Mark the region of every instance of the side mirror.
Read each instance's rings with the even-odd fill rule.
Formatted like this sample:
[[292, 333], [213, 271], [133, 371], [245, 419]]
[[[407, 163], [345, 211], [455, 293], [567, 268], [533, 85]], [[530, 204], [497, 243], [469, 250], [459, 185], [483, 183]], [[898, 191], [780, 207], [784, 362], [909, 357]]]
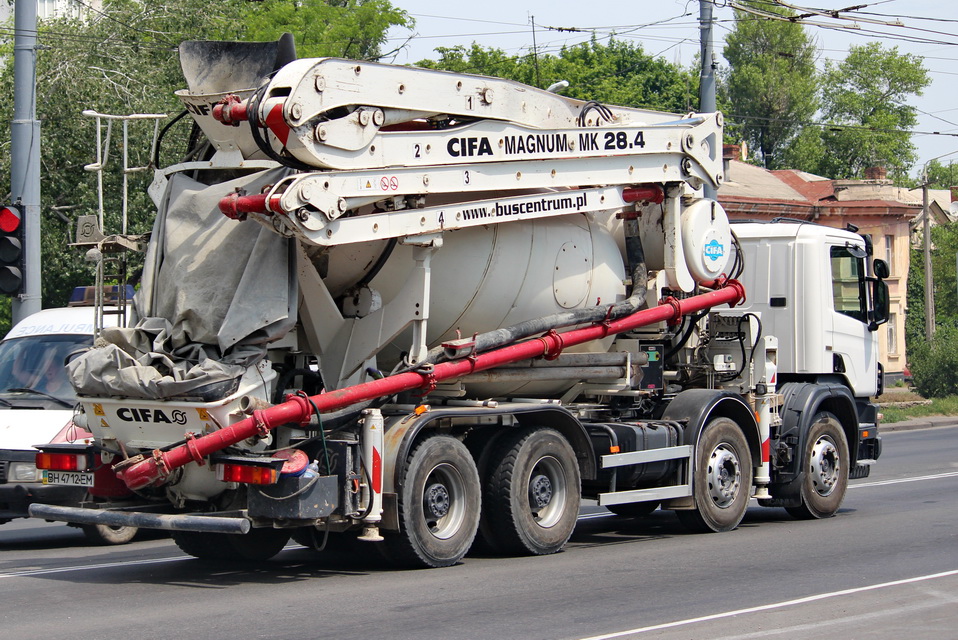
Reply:
[[[871, 291], [874, 308], [870, 313], [871, 319], [868, 326], [869, 331], [875, 331], [881, 325], [888, 321], [890, 314], [890, 300], [888, 286], [886, 282], [879, 277], [878, 279], [871, 281]], [[885, 264], [885, 271], [887, 275], [887, 265], [882, 260], [876, 260], [876, 276], [878, 271], [878, 262]]]
[[879, 279], [883, 280], [888, 278], [890, 274], [890, 270], [887, 262], [881, 259], [875, 259], [873, 265], [873, 269], [875, 276]]

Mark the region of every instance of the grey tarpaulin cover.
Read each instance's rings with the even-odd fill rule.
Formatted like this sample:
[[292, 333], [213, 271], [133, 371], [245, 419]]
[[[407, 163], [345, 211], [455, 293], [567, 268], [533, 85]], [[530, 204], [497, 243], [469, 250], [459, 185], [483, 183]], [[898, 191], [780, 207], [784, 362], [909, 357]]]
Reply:
[[73, 384], [81, 395], [159, 399], [177, 396], [214, 396], [230, 390], [246, 368], [264, 356], [267, 344], [284, 336], [296, 322], [297, 289], [293, 242], [252, 221], [236, 222], [219, 213], [218, 200], [238, 188], [256, 194], [265, 185], [275, 183], [284, 173], [284, 169], [274, 169], [209, 187], [178, 173], [170, 179], [164, 203], [158, 213], [145, 263], [141, 287], [135, 297], [135, 315], [140, 319], [131, 328], [107, 328], [101, 334], [104, 344], [73, 360], [68, 367]]

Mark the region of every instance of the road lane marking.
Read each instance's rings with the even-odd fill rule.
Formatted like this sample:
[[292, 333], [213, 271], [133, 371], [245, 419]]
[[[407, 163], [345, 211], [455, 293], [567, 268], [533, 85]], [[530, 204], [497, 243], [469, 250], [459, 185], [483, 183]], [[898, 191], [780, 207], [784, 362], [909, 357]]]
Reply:
[[820, 620], [816, 622], [777, 628], [743, 634], [713, 638], [712, 640], [763, 640], [772, 636], [778, 636], [799, 637], [799, 634], [819, 630], [826, 626], [832, 632], [839, 625], [857, 624], [876, 620], [881, 618], [896, 617], [903, 615], [913, 615], [922, 611], [941, 607], [942, 603], [938, 601], [930, 602], [898, 607], [856, 615]]
[[184, 560], [193, 559], [190, 555], [181, 557], [161, 558], [157, 559], [134, 561], [126, 561], [69, 567], [62, 567], [43, 569], [37, 569], [6, 573], [0, 573], [0, 579], [14, 577], [23, 577], [96, 569], [112, 568], [124, 566], [132, 566], [153, 564], [169, 562], [175, 562]]
[[849, 484], [848, 489], [879, 486], [920, 481], [931, 480], [958, 476], [958, 471], [953, 472], [947, 472], [939, 474], [879, 481], [863, 483]]
[[584, 638], [579, 640], [606, 640], [684, 626], [742, 615], [773, 610], [849, 595], [891, 587], [915, 583], [958, 575], [958, 570], [949, 571], [838, 591], [819, 594], [791, 600], [704, 616], [644, 627]]

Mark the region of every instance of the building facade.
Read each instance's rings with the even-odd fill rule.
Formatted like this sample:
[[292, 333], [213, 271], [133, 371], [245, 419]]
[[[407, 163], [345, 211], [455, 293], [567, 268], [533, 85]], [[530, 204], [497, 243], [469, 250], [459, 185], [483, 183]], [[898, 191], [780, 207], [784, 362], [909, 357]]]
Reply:
[[[80, 3], [76, 0], [31, 0], [37, 3], [37, 16], [39, 20], [58, 18], [70, 18], [77, 19], [84, 18], [102, 9], [102, 0], [86, 0]], [[11, 0], [7, 2], [0, 2], [0, 22], [13, 18], [15, 2], [25, 0]]]

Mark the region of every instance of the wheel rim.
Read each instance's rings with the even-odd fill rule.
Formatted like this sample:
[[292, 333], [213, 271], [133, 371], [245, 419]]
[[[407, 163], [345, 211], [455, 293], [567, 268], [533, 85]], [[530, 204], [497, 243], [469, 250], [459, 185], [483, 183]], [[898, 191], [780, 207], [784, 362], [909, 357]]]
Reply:
[[533, 518], [540, 527], [547, 528], [554, 526], [561, 520], [567, 499], [567, 486], [565, 473], [560, 462], [552, 456], [546, 456], [537, 461], [530, 475], [528, 486], [528, 494], [529, 504]]
[[819, 496], [826, 497], [833, 493], [837, 485], [841, 471], [840, 457], [836, 446], [830, 437], [824, 436], [817, 440], [812, 450], [809, 472], [814, 489]]
[[736, 452], [724, 443], [716, 447], [711, 453], [707, 470], [707, 479], [709, 490], [709, 495], [716, 507], [727, 508], [732, 505], [739, 492], [741, 484], [741, 468]]
[[428, 475], [424, 487], [422, 499], [424, 520], [427, 528], [433, 536], [439, 539], [447, 539], [455, 535], [461, 526], [465, 516], [464, 496], [465, 492], [464, 480], [458, 470], [452, 465], [444, 463], [434, 467]]

